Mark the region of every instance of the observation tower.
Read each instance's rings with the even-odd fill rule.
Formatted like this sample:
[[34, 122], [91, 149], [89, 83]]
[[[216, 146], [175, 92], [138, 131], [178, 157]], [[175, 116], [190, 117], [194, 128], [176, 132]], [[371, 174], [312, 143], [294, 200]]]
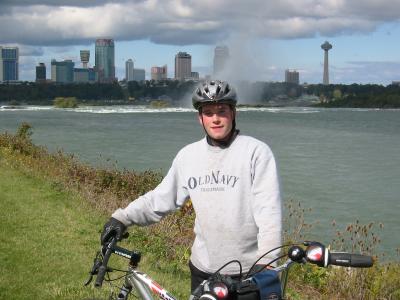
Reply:
[[331, 48], [332, 50], [332, 45], [327, 41], [325, 41], [321, 46], [321, 47], [324, 51], [324, 67], [323, 80], [323, 84], [325, 85], [329, 85], [329, 77], [328, 56], [328, 52]]
[[80, 50], [80, 56], [83, 67], [84, 68], [86, 69], [87, 67], [87, 65], [89, 61], [90, 55], [90, 51], [88, 50]]

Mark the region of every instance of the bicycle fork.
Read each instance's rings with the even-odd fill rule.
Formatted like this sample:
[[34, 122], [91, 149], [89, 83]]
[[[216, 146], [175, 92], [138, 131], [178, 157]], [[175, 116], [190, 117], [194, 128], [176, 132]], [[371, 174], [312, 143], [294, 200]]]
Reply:
[[129, 295], [136, 290], [139, 295], [139, 298], [143, 300], [155, 300], [149, 288], [144, 284], [142, 280], [136, 272], [134, 272], [134, 268], [130, 266], [128, 271], [128, 275], [125, 278], [125, 282], [120, 289], [120, 290], [117, 296], [117, 300], [127, 300]]

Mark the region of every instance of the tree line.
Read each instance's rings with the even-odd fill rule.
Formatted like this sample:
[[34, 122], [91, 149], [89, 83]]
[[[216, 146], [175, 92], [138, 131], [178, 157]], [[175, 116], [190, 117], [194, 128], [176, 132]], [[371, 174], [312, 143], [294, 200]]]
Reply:
[[[54, 100], [58, 97], [75, 97], [80, 102], [86, 102], [90, 104], [107, 104], [120, 103], [139, 104], [148, 103], [154, 100], [164, 100], [174, 105], [178, 105], [181, 99], [188, 98], [198, 82], [190, 81], [167, 80], [163, 81], [148, 80], [139, 82], [133, 81], [116, 83], [96, 83], [66, 84], [23, 82], [18, 84], [0, 84], [0, 102], [16, 105], [20, 104], [41, 105], [52, 105]], [[235, 84], [240, 95], [245, 95], [247, 104], [271, 106], [281, 104], [288, 100], [298, 99], [307, 96], [313, 96], [318, 100], [308, 104], [326, 107], [360, 107], [383, 108], [400, 108], [400, 85], [390, 85], [386, 86], [374, 84], [352, 84], [348, 85], [340, 84], [323, 85], [319, 84], [299, 85], [291, 83], [277, 82], [247, 82], [243, 81]]]

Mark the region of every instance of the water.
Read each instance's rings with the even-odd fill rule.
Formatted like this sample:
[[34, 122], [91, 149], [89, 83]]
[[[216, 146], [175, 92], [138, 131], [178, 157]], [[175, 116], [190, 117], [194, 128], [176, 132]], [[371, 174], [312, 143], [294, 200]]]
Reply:
[[[400, 222], [398, 218], [400, 206], [400, 110], [330, 109], [296, 108], [279, 108], [275, 109], [243, 109], [238, 112], [238, 126], [243, 134], [248, 134], [267, 142], [273, 150], [278, 161], [284, 199], [300, 201], [304, 207], [313, 209], [307, 216], [308, 221], [318, 220], [309, 237], [329, 242], [333, 236], [332, 221], [336, 221], [341, 228], [357, 219], [363, 223], [382, 222], [386, 228], [377, 232], [382, 239], [382, 247], [388, 255], [396, 258], [395, 249], [400, 246]], [[188, 143], [203, 138], [203, 132], [197, 121], [194, 111], [187, 109], [173, 109], [151, 110], [145, 108], [119, 107], [97, 107], [59, 110], [48, 107], [28, 107], [24, 109], [13, 110], [0, 108], [0, 131], [14, 132], [21, 122], [29, 122], [34, 128], [34, 143], [45, 145], [52, 151], [59, 149], [76, 154], [82, 160], [97, 166], [116, 165], [120, 168], [140, 170], [155, 169], [165, 173], [178, 150]]]

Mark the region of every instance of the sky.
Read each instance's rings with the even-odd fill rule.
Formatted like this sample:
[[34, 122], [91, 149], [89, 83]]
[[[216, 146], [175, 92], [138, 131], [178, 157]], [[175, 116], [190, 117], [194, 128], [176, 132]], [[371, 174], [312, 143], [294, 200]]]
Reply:
[[50, 60], [72, 59], [77, 67], [81, 66], [79, 51], [87, 48], [91, 53], [89, 65], [94, 66], [94, 43], [97, 38], [112, 38], [115, 42], [116, 75], [121, 81], [125, 76], [125, 60], [132, 59], [136, 68], [144, 68], [149, 79], [151, 66], [168, 66], [168, 77], [174, 77], [174, 57], [180, 50], [192, 55], [192, 71], [199, 71], [201, 78], [212, 73], [214, 49], [217, 45], [227, 45], [231, 54], [226, 74], [222, 74], [223, 80], [274, 81], [284, 81], [285, 69], [298, 70], [301, 83], [322, 83], [324, 52], [320, 47], [326, 40], [334, 46], [329, 52], [329, 71], [330, 83], [350, 84], [354, 83], [365, 84], [371, 83], [387, 85], [400, 79], [400, 0], [203, 0], [199, 1], [191, 0], [0, 0], [0, 46], [18, 46], [20, 50], [20, 80], [35, 80], [35, 66], [42, 61], [47, 65], [47, 77], [50, 77]]

